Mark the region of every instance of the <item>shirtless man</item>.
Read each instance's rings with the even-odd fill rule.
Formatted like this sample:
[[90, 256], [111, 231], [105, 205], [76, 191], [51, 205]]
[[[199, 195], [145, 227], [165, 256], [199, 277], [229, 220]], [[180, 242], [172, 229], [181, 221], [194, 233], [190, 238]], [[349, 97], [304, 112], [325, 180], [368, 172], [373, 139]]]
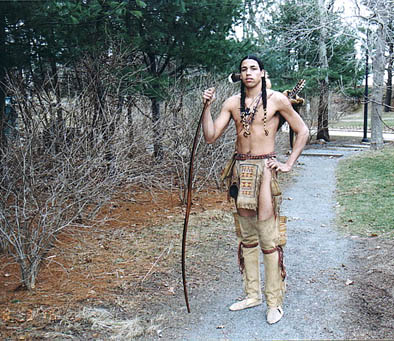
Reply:
[[[215, 98], [215, 88], [204, 90], [203, 99], [207, 104], [202, 123], [204, 136], [207, 143], [213, 143], [223, 134], [231, 119], [235, 120], [236, 134], [236, 159], [233, 171], [233, 183], [236, 187], [235, 200], [237, 211], [235, 215], [236, 229], [239, 245], [239, 257], [246, 298], [231, 305], [230, 310], [235, 311], [253, 307], [262, 304], [259, 261], [260, 247], [263, 252], [265, 275], [265, 295], [267, 306], [266, 321], [270, 324], [278, 322], [283, 316], [282, 302], [285, 291], [285, 272], [283, 262], [283, 250], [279, 242], [279, 208], [280, 200], [274, 195], [280, 195], [273, 190], [272, 183], [276, 177], [276, 172], [290, 172], [310, 136], [308, 128], [292, 106], [289, 99], [282, 93], [267, 89], [265, 73], [262, 62], [256, 56], [247, 56], [240, 62], [241, 94], [232, 96], [225, 101], [217, 118], [213, 121], [210, 108]], [[292, 151], [285, 163], [279, 162], [275, 156], [275, 138], [279, 122], [278, 111], [283, 116], [297, 135]]]

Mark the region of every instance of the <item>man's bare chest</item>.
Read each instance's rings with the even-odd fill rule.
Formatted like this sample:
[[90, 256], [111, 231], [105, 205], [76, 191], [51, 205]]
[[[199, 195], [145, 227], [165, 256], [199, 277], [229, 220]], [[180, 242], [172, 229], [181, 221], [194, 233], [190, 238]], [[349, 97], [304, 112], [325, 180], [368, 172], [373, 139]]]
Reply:
[[235, 108], [232, 111], [232, 117], [236, 124], [241, 124], [242, 122], [243, 117], [247, 117], [245, 118], [252, 123], [259, 125], [259, 124], [263, 124], [265, 118], [266, 122], [270, 121], [275, 115], [277, 111], [274, 107], [275, 106], [270, 106], [268, 102], [267, 105], [266, 115], [265, 116], [265, 111], [262, 104], [254, 110], [249, 111], [246, 115], [242, 115], [239, 107]]

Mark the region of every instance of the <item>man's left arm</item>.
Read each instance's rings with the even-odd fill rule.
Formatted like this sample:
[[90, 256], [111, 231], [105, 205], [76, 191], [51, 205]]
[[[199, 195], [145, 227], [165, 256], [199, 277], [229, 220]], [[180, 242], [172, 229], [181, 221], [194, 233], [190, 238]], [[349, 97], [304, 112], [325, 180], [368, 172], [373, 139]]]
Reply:
[[282, 163], [274, 159], [270, 159], [267, 164], [270, 168], [278, 171], [285, 172], [289, 172], [292, 168], [300, 155], [306, 144], [308, 140], [309, 136], [309, 130], [304, 122], [300, 116], [293, 108], [289, 99], [284, 95], [279, 93], [275, 95], [279, 97], [277, 98], [278, 110], [285, 119], [296, 134], [296, 139], [293, 146], [292, 151], [286, 163]]

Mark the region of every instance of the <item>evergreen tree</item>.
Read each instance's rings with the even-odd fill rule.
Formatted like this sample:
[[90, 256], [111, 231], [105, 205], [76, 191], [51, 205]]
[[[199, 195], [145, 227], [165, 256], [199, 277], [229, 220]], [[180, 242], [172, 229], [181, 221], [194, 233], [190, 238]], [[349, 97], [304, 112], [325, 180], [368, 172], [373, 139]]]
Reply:
[[232, 57], [234, 53], [241, 52], [242, 46], [232, 39], [228, 39], [232, 31], [233, 24], [239, 20], [242, 1], [236, 0], [205, 0], [201, 1], [189, 0], [168, 1], [164, 0], [153, 0], [148, 2], [140, 17], [135, 19], [136, 31], [131, 39], [131, 43], [139, 48], [142, 53], [151, 81], [146, 83], [141, 92], [150, 98], [154, 131], [154, 153], [159, 160], [162, 156], [162, 149], [160, 141], [160, 130], [157, 123], [160, 118], [160, 103], [166, 96], [167, 85], [171, 78], [180, 77], [190, 69], [212, 69], [219, 72], [227, 69], [235, 63]]

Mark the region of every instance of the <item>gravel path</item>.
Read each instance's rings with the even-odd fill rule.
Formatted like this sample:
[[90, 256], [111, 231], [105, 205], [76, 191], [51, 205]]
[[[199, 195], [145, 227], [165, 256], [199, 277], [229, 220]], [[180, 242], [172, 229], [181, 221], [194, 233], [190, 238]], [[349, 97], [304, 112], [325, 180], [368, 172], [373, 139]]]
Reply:
[[[169, 328], [163, 331], [162, 338], [167, 339], [190, 340], [224, 339], [231, 340], [278, 339], [336, 339], [345, 338], [346, 332], [343, 317], [347, 312], [344, 303], [347, 293], [348, 265], [350, 261], [348, 250], [352, 248], [352, 239], [344, 237], [335, 230], [335, 170], [339, 157], [355, 151], [348, 148], [334, 150], [316, 149], [306, 151], [300, 158], [295, 183], [288, 187], [283, 196], [282, 214], [289, 217], [288, 230], [289, 237], [285, 252], [287, 271], [287, 290], [284, 307], [285, 315], [279, 323], [271, 326], [265, 322], [265, 305], [238, 312], [229, 312], [228, 307], [242, 292], [241, 278], [233, 259], [229, 260], [229, 269], [215, 285], [193, 292], [190, 298], [192, 314], [185, 313], [181, 327], [174, 329]], [[318, 156], [329, 152], [331, 156]]]

